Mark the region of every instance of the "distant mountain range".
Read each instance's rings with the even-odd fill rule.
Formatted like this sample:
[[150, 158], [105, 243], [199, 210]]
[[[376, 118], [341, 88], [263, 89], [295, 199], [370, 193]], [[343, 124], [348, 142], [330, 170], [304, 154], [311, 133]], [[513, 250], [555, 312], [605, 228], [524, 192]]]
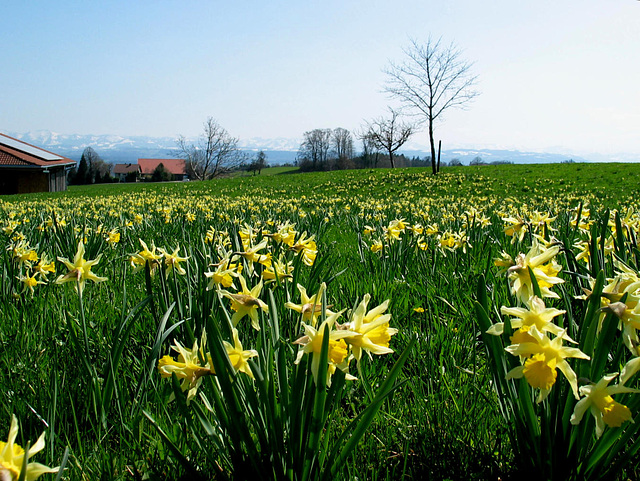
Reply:
[[[159, 137], [137, 136], [60, 134], [45, 130], [39, 130], [26, 133], [2, 132], [8, 135], [78, 161], [86, 147], [91, 147], [106, 161], [113, 163], [135, 162], [139, 158], [171, 158], [177, 156], [176, 137]], [[589, 159], [573, 155], [554, 153], [528, 152], [500, 149], [447, 149], [442, 151], [441, 158], [443, 162], [456, 158], [466, 165], [477, 157], [481, 157], [485, 162], [502, 161], [517, 163], [557, 163], [570, 160], [577, 162], [600, 161], [640, 161], [638, 156], [621, 154], [615, 156], [589, 155]], [[266, 153], [268, 162], [273, 165], [294, 162], [302, 139], [298, 138], [276, 138], [272, 139], [252, 138], [240, 141], [240, 148], [250, 154], [262, 150]], [[401, 150], [406, 156], [424, 158], [430, 154], [427, 146], [409, 142], [406, 149]], [[195, 143], [197, 139], [189, 139]]]

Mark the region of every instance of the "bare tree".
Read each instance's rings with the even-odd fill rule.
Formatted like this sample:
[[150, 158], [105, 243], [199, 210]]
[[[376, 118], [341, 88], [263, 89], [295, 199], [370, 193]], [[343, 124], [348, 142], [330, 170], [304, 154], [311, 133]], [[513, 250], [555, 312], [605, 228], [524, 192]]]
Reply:
[[381, 117], [372, 121], [367, 123], [364, 137], [372, 144], [374, 148], [384, 151], [388, 154], [391, 167], [395, 168], [394, 159], [394, 153], [406, 143], [415, 130], [413, 125], [400, 121], [397, 112], [389, 107], [390, 114], [390, 118]]
[[391, 63], [385, 70], [387, 80], [384, 90], [392, 96], [400, 100], [411, 112], [425, 120], [428, 124], [433, 175], [437, 173], [435, 145], [433, 133], [435, 121], [439, 119], [446, 110], [453, 107], [463, 107], [479, 94], [474, 88], [478, 78], [470, 73], [472, 64], [463, 60], [459, 49], [453, 43], [448, 46], [441, 45], [441, 38], [434, 42], [430, 37], [424, 46], [412, 38], [410, 45], [404, 49], [405, 59], [401, 64]]
[[298, 161], [302, 170], [324, 170], [328, 168], [329, 153], [331, 148], [331, 143], [332, 133], [331, 129], [315, 129], [304, 133], [304, 139], [299, 149], [298, 156]]
[[351, 133], [349, 130], [342, 128], [335, 128], [332, 133], [333, 150], [336, 160], [336, 168], [341, 169], [349, 168], [353, 166], [352, 160], [354, 155], [353, 138]]
[[366, 168], [371, 167], [377, 168], [377, 166], [380, 154], [380, 149], [376, 145], [367, 126], [358, 132], [357, 135], [358, 139], [362, 141], [362, 153], [361, 157], [362, 161], [362, 166]]
[[184, 136], [180, 136], [177, 141], [179, 151], [178, 155], [186, 160], [189, 175], [201, 180], [213, 178], [227, 172], [241, 163], [242, 157], [238, 149], [238, 139], [233, 137], [215, 120], [210, 116], [204, 124], [204, 130], [197, 145], [188, 143]]

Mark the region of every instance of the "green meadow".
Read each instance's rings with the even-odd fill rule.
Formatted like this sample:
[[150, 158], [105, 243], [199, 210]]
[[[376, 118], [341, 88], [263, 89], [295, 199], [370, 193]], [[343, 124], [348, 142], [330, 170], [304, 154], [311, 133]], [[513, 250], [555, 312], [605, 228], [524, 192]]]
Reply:
[[[40, 479], [164, 480], [231, 479], [636, 479], [640, 457], [639, 339], [640, 321], [640, 211], [640, 164], [558, 164], [444, 168], [436, 177], [425, 169], [361, 170], [301, 174], [286, 168], [268, 168], [260, 175], [196, 182], [79, 186], [62, 193], [2, 197], [0, 201], [0, 472], [16, 480], [39, 463], [52, 469]], [[9, 432], [13, 415], [20, 429], [12, 442]]]

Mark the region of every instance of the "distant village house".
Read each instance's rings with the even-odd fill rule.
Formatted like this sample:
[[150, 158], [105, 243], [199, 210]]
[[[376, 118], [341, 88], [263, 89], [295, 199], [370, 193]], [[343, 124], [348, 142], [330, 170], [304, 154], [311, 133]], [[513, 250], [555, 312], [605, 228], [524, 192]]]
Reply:
[[173, 176], [172, 180], [179, 181], [186, 180], [186, 163], [184, 159], [138, 159], [138, 164], [140, 168], [140, 174], [144, 180], [151, 180], [154, 172], [161, 163], [167, 171]]
[[119, 163], [115, 164], [113, 172], [114, 172], [114, 177], [120, 182], [135, 182], [139, 176], [140, 172], [140, 168], [138, 164], [128, 163]]
[[140, 158], [136, 164], [132, 163], [123, 163], [115, 164], [114, 169], [114, 175], [120, 182], [147, 181], [151, 181], [156, 170], [162, 164], [166, 172], [170, 174], [171, 180], [178, 181], [188, 180], [186, 172], [186, 163], [184, 159], [144, 159]]
[[19, 194], [39, 192], [54, 192], [67, 190], [67, 172], [76, 165], [75, 161], [19, 140], [0, 133], [0, 194]]

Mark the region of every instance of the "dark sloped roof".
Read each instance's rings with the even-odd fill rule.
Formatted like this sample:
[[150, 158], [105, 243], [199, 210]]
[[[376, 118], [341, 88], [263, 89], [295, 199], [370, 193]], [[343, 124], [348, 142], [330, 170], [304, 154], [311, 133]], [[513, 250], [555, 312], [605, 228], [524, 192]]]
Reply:
[[125, 163], [118, 163], [120, 164], [115, 164], [114, 169], [114, 174], [126, 174], [134, 172], [138, 172], [139, 168], [139, 164]]
[[[0, 166], [41, 167], [58, 166], [75, 165], [76, 162], [68, 158], [60, 156], [54, 153], [0, 133]], [[46, 160], [52, 158], [56, 160]]]

